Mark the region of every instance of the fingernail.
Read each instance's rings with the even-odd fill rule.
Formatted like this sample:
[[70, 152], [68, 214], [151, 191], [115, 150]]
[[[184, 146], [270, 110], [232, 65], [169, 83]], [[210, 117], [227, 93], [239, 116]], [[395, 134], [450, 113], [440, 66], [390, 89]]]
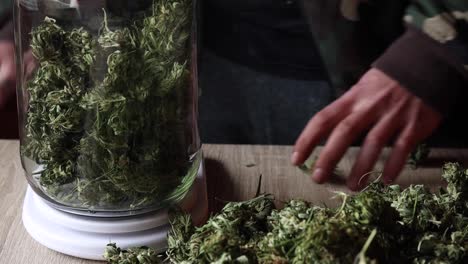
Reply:
[[293, 154], [291, 156], [291, 163], [294, 165], [298, 165], [299, 161], [299, 153], [297, 152], [293, 152]]
[[312, 175], [312, 179], [316, 182], [318, 183], [322, 183], [324, 181], [325, 177], [325, 173], [323, 169], [319, 168], [315, 169]]

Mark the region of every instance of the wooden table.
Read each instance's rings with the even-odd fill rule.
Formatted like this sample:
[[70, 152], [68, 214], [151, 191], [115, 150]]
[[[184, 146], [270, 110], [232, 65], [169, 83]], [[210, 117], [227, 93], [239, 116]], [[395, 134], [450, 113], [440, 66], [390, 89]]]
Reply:
[[[260, 175], [263, 175], [261, 183], [261, 192], [274, 194], [279, 204], [283, 201], [293, 198], [300, 198], [317, 203], [324, 203], [331, 206], [339, 202], [331, 199], [335, 191], [347, 191], [343, 184], [343, 179], [336, 178], [332, 184], [317, 185], [312, 182], [309, 177], [289, 163], [289, 156], [292, 147], [278, 146], [249, 146], [227, 145], [205, 145], [203, 148], [205, 157], [210, 201], [210, 209], [216, 210], [222, 207], [223, 201], [234, 201], [252, 198], [256, 192]], [[18, 141], [0, 141], [0, 264], [57, 264], [100, 263], [73, 258], [51, 251], [37, 243], [28, 235], [23, 227], [21, 219], [21, 212], [23, 199], [27, 185], [24, 177], [18, 152], [19, 145]], [[444, 161], [457, 160], [465, 164], [468, 159], [468, 150], [437, 149], [432, 152], [429, 161], [424, 168], [416, 170], [406, 169], [399, 180], [400, 184], [405, 185], [412, 183], [423, 183], [432, 188], [441, 185], [440, 168]], [[348, 173], [358, 149], [350, 149], [339, 165], [339, 169], [344, 176]], [[385, 153], [376, 168], [381, 168]]]

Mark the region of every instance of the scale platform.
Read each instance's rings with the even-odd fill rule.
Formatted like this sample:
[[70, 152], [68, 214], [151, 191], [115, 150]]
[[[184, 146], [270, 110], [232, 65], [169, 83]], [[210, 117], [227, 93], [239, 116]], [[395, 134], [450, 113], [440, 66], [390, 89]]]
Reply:
[[[116, 243], [118, 247], [125, 248], [140, 246], [150, 246], [158, 252], [163, 252], [167, 247], [167, 234], [169, 227], [167, 210], [161, 210], [151, 213], [135, 216], [116, 218], [106, 218], [75, 215], [55, 209], [40, 197], [29, 187], [26, 193], [22, 215], [23, 223], [27, 231], [36, 241], [52, 250], [68, 255], [89, 260], [103, 260], [103, 254], [107, 243]], [[195, 224], [202, 224], [208, 216], [208, 203], [205, 170], [202, 162], [193, 186], [181, 205], [183, 209], [191, 214]]]

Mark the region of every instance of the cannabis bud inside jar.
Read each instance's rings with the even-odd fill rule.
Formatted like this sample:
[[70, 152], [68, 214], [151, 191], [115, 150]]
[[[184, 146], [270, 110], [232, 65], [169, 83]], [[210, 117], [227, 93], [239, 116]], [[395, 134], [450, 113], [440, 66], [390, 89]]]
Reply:
[[[107, 1], [66, 1], [38, 0], [34, 1], [19, 1], [16, 13], [16, 28], [21, 60], [18, 93], [20, 98], [21, 148], [23, 164], [29, 181], [40, 195], [58, 207], [83, 212], [89, 211], [122, 214], [153, 210], [181, 200], [189, 190], [196, 176], [200, 162], [200, 146], [197, 128], [197, 108], [198, 92], [196, 71], [196, 4], [193, 0]], [[35, 70], [27, 76], [27, 54], [32, 54]]]

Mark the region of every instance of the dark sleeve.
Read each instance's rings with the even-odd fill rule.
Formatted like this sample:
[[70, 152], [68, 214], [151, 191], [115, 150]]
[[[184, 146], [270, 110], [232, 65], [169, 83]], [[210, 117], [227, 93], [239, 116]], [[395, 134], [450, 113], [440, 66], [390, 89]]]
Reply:
[[12, 40], [13, 38], [12, 14], [13, 10], [13, 1], [11, 0], [0, 0], [0, 40], [5, 39]]
[[444, 115], [448, 115], [452, 109], [468, 90], [468, 1], [437, 1], [422, 0], [413, 1], [407, 10], [404, 20], [407, 24], [407, 31], [389, 47], [384, 54], [374, 62], [373, 66], [381, 70], [399, 82], [406, 88]]

